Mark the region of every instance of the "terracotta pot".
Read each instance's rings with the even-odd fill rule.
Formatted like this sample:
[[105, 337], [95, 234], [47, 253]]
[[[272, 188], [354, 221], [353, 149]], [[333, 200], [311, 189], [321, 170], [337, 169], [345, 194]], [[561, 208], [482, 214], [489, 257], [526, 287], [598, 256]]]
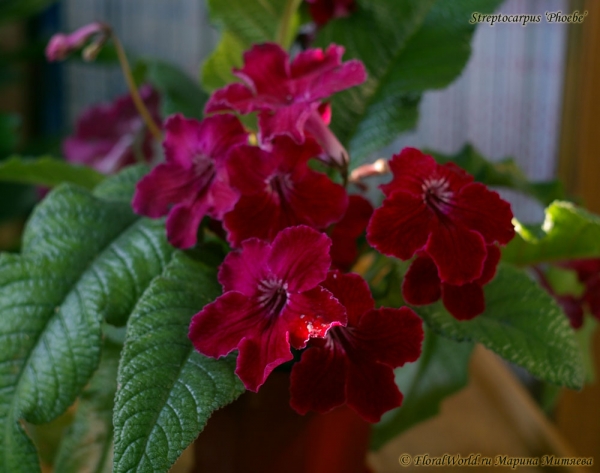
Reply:
[[344, 406], [323, 415], [309, 413], [305, 416], [299, 415], [289, 407], [289, 374], [275, 371], [257, 393], [247, 392], [232, 404], [214, 413], [204, 430], [195, 442], [195, 452], [196, 464], [190, 473], [369, 473], [365, 461], [369, 443], [370, 425], [359, 417], [355, 412]]

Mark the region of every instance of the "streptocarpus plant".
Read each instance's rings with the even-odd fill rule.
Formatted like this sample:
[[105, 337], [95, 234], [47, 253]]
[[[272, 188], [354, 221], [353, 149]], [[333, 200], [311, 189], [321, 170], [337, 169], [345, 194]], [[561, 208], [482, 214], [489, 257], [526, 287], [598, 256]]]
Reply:
[[[546, 382], [577, 388], [583, 384], [582, 354], [563, 311], [525, 269], [530, 265], [600, 256], [600, 219], [568, 203], [555, 201], [548, 209], [548, 222], [537, 231], [519, 225], [509, 206], [490, 185], [516, 188], [550, 203], [549, 187], [526, 181], [516, 170], [496, 167], [468, 149], [453, 159], [408, 148], [368, 165], [365, 158], [414, 124], [420, 92], [447, 85], [464, 68], [473, 27], [467, 23], [471, 11], [492, 11], [499, 1], [387, 0], [336, 2], [327, 19], [319, 17], [309, 39], [315, 43], [299, 51], [292, 44], [297, 33], [299, 0], [235, 1], [231, 4], [209, 0], [213, 17], [223, 26], [222, 43], [204, 65], [202, 82], [211, 93], [197, 118], [174, 112], [161, 125], [149, 87], [138, 91], [120, 44], [116, 43], [135, 106], [149, 133], [118, 106], [102, 109], [116, 114], [102, 147], [93, 133], [78, 133], [66, 148], [70, 162], [85, 162], [110, 175], [136, 157], [146, 163], [153, 139], [161, 143], [165, 159], [154, 166], [130, 166], [94, 186], [61, 183], [35, 209], [27, 225], [20, 254], [3, 254], [0, 260], [0, 416], [5, 427], [0, 438], [0, 470], [19, 473], [40, 471], [34, 445], [28, 435], [34, 425], [53, 421], [80, 397], [72, 430], [66, 433], [53, 467], [60, 472], [76, 471], [85, 464], [100, 471], [114, 452], [114, 471], [166, 472], [217, 409], [235, 400], [244, 390], [259, 391], [274, 370], [290, 371], [290, 404], [298, 413], [324, 413], [345, 404], [373, 424], [375, 447], [434, 412], [441, 398], [464, 385], [471, 344], [477, 341]], [[89, 58], [115, 34], [107, 25], [95, 23], [72, 34], [53, 37], [46, 54], [58, 60], [82, 46]], [[92, 422], [101, 422], [106, 434], [90, 447], [95, 454], [77, 457], [70, 453], [84, 448], [81, 432], [92, 432]], [[364, 194], [371, 175], [392, 175], [372, 202]], [[162, 83], [146, 64], [147, 77], [167, 102], [176, 85]], [[0, 168], [0, 176], [17, 168], [35, 177], [37, 163], [16, 163]], [[431, 366], [446, 366], [453, 376], [441, 387]], [[117, 379], [98, 397], [98, 376]], [[408, 363], [419, 363], [419, 376], [407, 376]], [[435, 28], [443, 20], [465, 18], [446, 28]], [[95, 116], [102, 131], [102, 113], [87, 114], [85, 124]], [[128, 146], [138, 136], [138, 154]], [[483, 183], [475, 171], [486, 167]], [[585, 227], [587, 232], [568, 232], [575, 226]], [[310, 2], [314, 13], [322, 2]], [[419, 58], [420, 68], [408, 67]]]

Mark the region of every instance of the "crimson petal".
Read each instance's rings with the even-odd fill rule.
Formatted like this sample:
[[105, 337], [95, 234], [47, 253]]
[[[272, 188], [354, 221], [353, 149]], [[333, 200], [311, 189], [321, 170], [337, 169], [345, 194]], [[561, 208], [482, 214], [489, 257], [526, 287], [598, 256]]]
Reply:
[[442, 299], [445, 307], [457, 320], [469, 320], [484, 312], [485, 308], [485, 302], [483, 290], [479, 284], [475, 283], [468, 283], [461, 286], [455, 286], [443, 283], [442, 286]]

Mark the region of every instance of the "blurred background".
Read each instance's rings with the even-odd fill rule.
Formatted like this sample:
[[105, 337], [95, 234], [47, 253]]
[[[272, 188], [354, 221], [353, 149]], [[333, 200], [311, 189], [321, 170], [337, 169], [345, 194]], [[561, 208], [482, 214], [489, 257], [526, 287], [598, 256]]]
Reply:
[[[543, 15], [549, 11], [589, 11], [583, 24], [531, 23], [524, 27], [519, 24], [480, 24], [475, 35], [471, 59], [460, 78], [445, 89], [424, 94], [417, 128], [389, 147], [386, 157], [406, 146], [426, 148], [453, 155], [469, 143], [490, 160], [513, 157], [531, 180], [562, 179], [568, 192], [594, 212], [600, 212], [600, 89], [596, 84], [600, 83], [600, 3], [596, 0], [505, 0], [499, 12]], [[1, 133], [9, 136], [19, 153], [33, 155], [48, 151], [60, 156], [60, 139], [72, 132], [77, 118], [89, 105], [109, 101], [127, 90], [118, 66], [110, 60], [89, 64], [76, 60], [60, 64], [46, 64], [42, 53], [49, 36], [58, 31], [71, 31], [87, 23], [100, 20], [111, 24], [132, 57], [154, 56], [179, 66], [192, 78], [197, 78], [200, 64], [217, 43], [219, 34], [210, 24], [203, 0], [63, 0], [55, 2], [22, 0], [13, 7], [0, 5], [0, 88]], [[467, 421], [460, 427], [456, 409], [467, 409], [494, 423], [494, 418], [483, 415], [484, 402], [495, 389], [516, 389], [510, 397], [494, 400], [488, 408], [504, 416], [525, 419], [522, 425], [512, 421], [516, 443], [528, 442], [528, 435], [543, 435], [553, 445], [568, 444], [568, 450], [582, 456], [595, 456], [600, 465], [600, 388], [597, 383], [580, 393], [563, 392], [549, 424], [527, 411], [535, 408], [516, 384], [512, 385], [500, 374], [490, 372], [474, 362], [473, 377], [488, 388], [467, 398], [453, 408], [443, 409], [443, 416], [450, 412], [452, 429], [435, 426], [440, 436], [457, 432], [486, 439], [484, 447], [474, 442], [461, 447], [475, 452], [479, 447], [505, 454], [492, 435], [500, 435], [501, 427], [475, 431]], [[24, 218], [37, 196], [36, 191], [22, 186], [0, 184], [0, 247], [9, 248], [14, 245]], [[506, 192], [518, 219], [534, 223], [543, 219], [543, 209], [530, 199]], [[379, 471], [399, 471], [387, 465], [384, 457], [373, 459]], [[536, 424], [541, 432], [522, 434]], [[400, 445], [412, 445], [408, 432]], [[2, 159], [10, 153], [0, 149]], [[397, 449], [388, 454], [393, 459]]]

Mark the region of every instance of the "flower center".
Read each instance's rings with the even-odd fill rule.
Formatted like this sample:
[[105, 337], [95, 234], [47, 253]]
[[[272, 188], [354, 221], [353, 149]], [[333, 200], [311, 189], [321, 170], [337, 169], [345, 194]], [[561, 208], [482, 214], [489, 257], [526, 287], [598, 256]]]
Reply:
[[287, 283], [275, 278], [259, 281], [258, 289], [259, 293], [257, 299], [260, 306], [271, 316], [275, 316], [279, 315], [285, 306], [288, 300]]
[[210, 184], [213, 180], [216, 174], [216, 170], [211, 158], [203, 155], [196, 155], [193, 160], [193, 168], [196, 179], [200, 192], [204, 192], [208, 188]]
[[444, 213], [447, 213], [452, 201], [453, 193], [449, 188], [449, 182], [444, 178], [429, 178], [424, 180], [422, 185], [423, 195], [423, 200], [427, 206], [436, 211]]
[[289, 174], [279, 174], [272, 177], [270, 181], [270, 186], [273, 192], [279, 196], [280, 201], [287, 201], [289, 193], [293, 188], [293, 183], [291, 178]]

